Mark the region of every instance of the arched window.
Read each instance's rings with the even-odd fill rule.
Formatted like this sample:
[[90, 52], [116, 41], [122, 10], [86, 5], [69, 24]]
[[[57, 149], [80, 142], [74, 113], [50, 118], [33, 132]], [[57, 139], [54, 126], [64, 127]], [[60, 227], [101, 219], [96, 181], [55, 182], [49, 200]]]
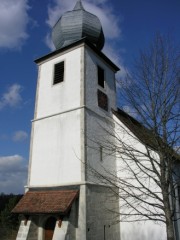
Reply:
[[45, 240], [52, 240], [53, 236], [56, 223], [56, 218], [54, 217], [49, 217], [46, 222], [45, 225]]

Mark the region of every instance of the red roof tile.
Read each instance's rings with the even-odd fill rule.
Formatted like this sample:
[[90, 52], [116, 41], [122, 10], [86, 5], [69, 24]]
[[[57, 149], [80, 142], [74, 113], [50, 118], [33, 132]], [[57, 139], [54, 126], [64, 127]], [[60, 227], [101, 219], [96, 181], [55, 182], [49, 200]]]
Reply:
[[55, 191], [31, 191], [27, 192], [11, 212], [16, 213], [31, 214], [48, 213], [57, 213], [66, 214], [72, 205], [73, 201], [77, 198], [79, 190], [57, 190]]

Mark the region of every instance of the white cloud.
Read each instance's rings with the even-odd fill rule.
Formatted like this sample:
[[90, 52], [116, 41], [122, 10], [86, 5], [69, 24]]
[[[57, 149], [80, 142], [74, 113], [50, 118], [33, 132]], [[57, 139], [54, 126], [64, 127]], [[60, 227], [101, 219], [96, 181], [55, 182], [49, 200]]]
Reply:
[[119, 26], [120, 21], [119, 17], [116, 15], [115, 15], [113, 7], [110, 3], [107, 3], [110, 1], [94, 1], [94, 3], [91, 3], [93, 2], [89, 0], [85, 5], [84, 3], [86, 10], [98, 16], [101, 22], [105, 36], [106, 39], [116, 39], [120, 37], [121, 36], [121, 32], [120, 25]]
[[45, 40], [45, 44], [49, 47], [51, 51], [54, 51], [55, 49], [55, 47], [52, 41], [51, 35], [48, 33], [46, 36]]
[[7, 92], [4, 93], [0, 100], [0, 110], [4, 108], [5, 107], [15, 107], [19, 106], [19, 105], [22, 101], [21, 93], [22, 89], [22, 86], [18, 84], [14, 84], [8, 88]]
[[28, 37], [27, 30], [27, 25], [29, 21], [29, 18], [27, 12], [29, 7], [28, 6], [28, 0], [0, 0], [0, 48], [10, 48], [8, 49], [16, 48], [20, 48], [24, 42]]
[[19, 170], [19, 166], [20, 166], [23, 159], [21, 156], [17, 155], [12, 155], [14, 156], [4, 156], [0, 157], [0, 171], [6, 172], [14, 170], [17, 171], [16, 167], [17, 169], [17, 166]]
[[[88, 0], [87, 2], [83, 1], [84, 8], [88, 11], [98, 16], [101, 22], [104, 32], [106, 39], [115, 39], [120, 37], [121, 35], [121, 30], [119, 26], [119, 21], [120, 21], [119, 17], [115, 15], [112, 5], [106, 0], [97, 0], [92, 1]], [[62, 14], [67, 11], [72, 10], [76, 2], [76, 0], [68, 0], [70, 1], [64, 0], [54, 0], [55, 5], [48, 8], [48, 15], [47, 24], [52, 28]], [[51, 50], [51, 44], [50, 46], [48, 41], [47, 44], [50, 48]]]
[[24, 131], [21, 130], [17, 131], [13, 134], [12, 140], [16, 142], [23, 141], [27, 139], [28, 138], [28, 134]]
[[9, 193], [20, 193], [24, 192], [24, 185], [26, 184], [27, 176], [27, 166], [25, 161], [23, 157], [19, 155], [15, 155], [11, 156], [1, 156], [0, 159], [0, 192]]
[[25, 141], [28, 137], [28, 136], [27, 132], [26, 132], [22, 130], [18, 130], [20, 131], [16, 131], [11, 135], [5, 134], [1, 134], [0, 136], [0, 140], [3, 141], [11, 140], [15, 142], [20, 142]]

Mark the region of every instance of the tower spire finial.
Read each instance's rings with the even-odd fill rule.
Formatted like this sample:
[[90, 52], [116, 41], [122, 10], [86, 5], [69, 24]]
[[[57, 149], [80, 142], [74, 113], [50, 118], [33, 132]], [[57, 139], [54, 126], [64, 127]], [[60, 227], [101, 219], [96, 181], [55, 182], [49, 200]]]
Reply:
[[82, 1], [81, 0], [77, 0], [76, 4], [73, 10], [81, 10], [79, 9], [84, 10], [84, 8], [82, 4]]

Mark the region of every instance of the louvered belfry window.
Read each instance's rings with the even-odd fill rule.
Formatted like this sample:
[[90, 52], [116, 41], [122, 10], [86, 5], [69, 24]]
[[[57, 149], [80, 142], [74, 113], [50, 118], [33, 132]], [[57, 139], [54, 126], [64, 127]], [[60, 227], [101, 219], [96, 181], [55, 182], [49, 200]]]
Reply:
[[55, 63], [54, 70], [54, 80], [53, 84], [57, 84], [58, 83], [63, 82], [64, 78], [64, 61], [56, 64]]

